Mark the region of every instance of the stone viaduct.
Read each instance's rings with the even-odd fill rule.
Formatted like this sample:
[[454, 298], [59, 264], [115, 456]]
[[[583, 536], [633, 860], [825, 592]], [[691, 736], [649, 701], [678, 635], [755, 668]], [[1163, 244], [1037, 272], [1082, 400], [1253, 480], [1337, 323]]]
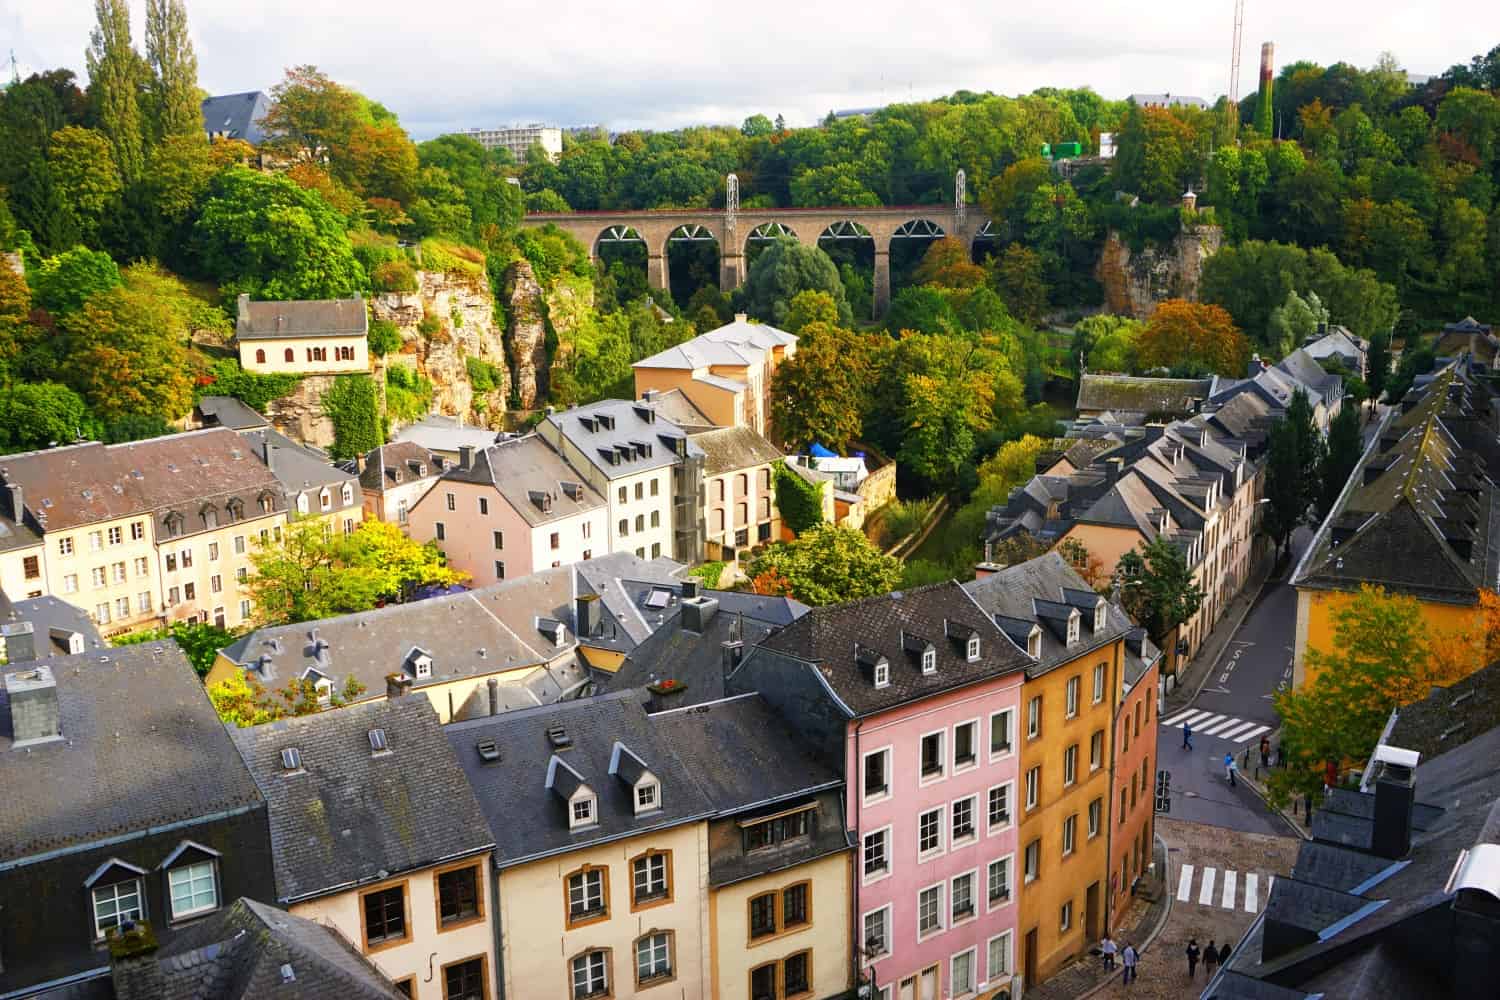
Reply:
[[890, 250], [893, 240], [955, 236], [972, 250], [976, 240], [990, 235], [990, 218], [979, 212], [957, 211], [953, 205], [926, 205], [922, 206], [743, 209], [733, 212], [711, 209], [542, 213], [525, 215], [522, 225], [537, 227], [551, 223], [588, 246], [591, 257], [597, 261], [601, 242], [643, 242], [648, 252], [648, 283], [658, 289], [669, 289], [668, 245], [675, 241], [717, 241], [720, 251], [720, 288], [727, 293], [742, 284], [746, 275], [746, 252], [749, 242], [791, 237], [815, 247], [820, 238], [873, 240], [874, 247], [873, 305], [877, 316], [884, 313], [890, 302]]

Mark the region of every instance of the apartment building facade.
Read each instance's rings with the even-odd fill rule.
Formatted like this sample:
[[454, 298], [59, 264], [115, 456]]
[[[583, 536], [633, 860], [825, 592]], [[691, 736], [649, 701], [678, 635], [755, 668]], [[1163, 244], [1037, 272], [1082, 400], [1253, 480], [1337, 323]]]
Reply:
[[782, 456], [765, 438], [747, 427], [728, 427], [692, 434], [690, 439], [704, 454], [705, 511], [705, 560], [732, 560], [748, 548], [781, 538], [781, 526], [773, 482], [773, 468]]
[[393, 442], [378, 447], [355, 459], [353, 469], [360, 482], [364, 517], [396, 524], [408, 531], [410, 512], [441, 476], [446, 466], [444, 459], [413, 442]]
[[1160, 772], [1158, 752], [1159, 712], [1161, 706], [1160, 665], [1162, 653], [1138, 627], [1125, 635], [1121, 692], [1114, 719], [1108, 840], [1110, 846], [1109, 897], [1106, 925], [1113, 929], [1132, 903], [1134, 883], [1146, 871], [1153, 857], [1156, 775]]
[[704, 333], [684, 343], [634, 363], [636, 396], [678, 390], [705, 416], [718, 427], [748, 427], [759, 434], [768, 433], [772, 380], [779, 363], [795, 354], [797, 337], [768, 325], [749, 322], [744, 314], [738, 314], [732, 323]]

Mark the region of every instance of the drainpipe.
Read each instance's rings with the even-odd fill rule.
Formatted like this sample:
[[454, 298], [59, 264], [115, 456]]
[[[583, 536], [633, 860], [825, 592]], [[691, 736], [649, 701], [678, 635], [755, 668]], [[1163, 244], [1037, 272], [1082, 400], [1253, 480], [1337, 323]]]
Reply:
[[[1106, 934], [1110, 933], [1113, 904], [1113, 849], [1114, 831], [1118, 823], [1113, 814], [1116, 800], [1114, 783], [1117, 769], [1117, 736], [1120, 720], [1119, 716], [1125, 702], [1122, 698], [1117, 700], [1110, 727], [1110, 758], [1108, 792], [1109, 809], [1102, 818], [1106, 824], [1106, 871], [1103, 885], [1105, 890], [1104, 929]], [[1113, 692], [1123, 691], [1122, 660], [1121, 652], [1125, 644], [1122, 638], [1115, 643]]]
[[490, 866], [493, 876], [492, 880], [494, 888], [492, 904], [495, 965], [495, 1000], [506, 1000], [505, 961], [503, 947], [502, 918], [500, 904], [500, 873], [494, 866], [492, 854]]
[[[851, 874], [853, 912], [851, 918], [853, 946], [850, 950], [851, 974], [851, 988], [857, 991], [861, 972], [861, 959], [864, 953], [864, 947], [860, 899], [863, 867], [862, 860], [863, 842], [861, 829], [862, 817], [862, 778], [861, 733], [863, 717], [855, 722], [855, 773], [852, 779], [855, 789], [854, 799], [855, 807], [855, 846]], [[846, 773], [846, 789], [851, 780]]]

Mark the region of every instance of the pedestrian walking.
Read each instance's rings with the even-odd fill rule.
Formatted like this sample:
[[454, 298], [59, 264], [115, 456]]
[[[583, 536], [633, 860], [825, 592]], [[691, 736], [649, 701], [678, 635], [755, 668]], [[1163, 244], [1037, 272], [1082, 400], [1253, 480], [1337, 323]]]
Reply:
[[1183, 742], [1181, 748], [1189, 750], [1193, 749], [1191, 741], [1193, 732], [1191, 725], [1185, 720], [1182, 727], [1183, 735]]
[[1211, 938], [1203, 952], [1203, 959], [1207, 978], [1212, 979], [1216, 967], [1218, 963], [1218, 954], [1217, 947], [1214, 940]]
[[1269, 769], [1270, 765], [1270, 759], [1271, 745], [1268, 737], [1262, 736], [1260, 742], [1260, 755], [1263, 768]]
[[1124, 970], [1123, 977], [1124, 984], [1128, 986], [1133, 982], [1137, 974], [1138, 954], [1133, 945], [1127, 942], [1124, 947], [1121, 956]]
[[1186, 950], [1189, 972], [1189, 978], [1193, 979], [1195, 975], [1196, 967], [1199, 961], [1201, 953], [1198, 945], [1194, 937], [1190, 937]]
[[1232, 753], [1226, 753], [1224, 756], [1224, 765], [1226, 772], [1226, 777], [1229, 784], [1233, 787], [1237, 784], [1235, 775], [1236, 765]]
[[1220, 948], [1218, 956], [1218, 963], [1221, 967], [1227, 965], [1231, 952], [1231, 945], [1226, 941]]
[[1107, 932], [1101, 942], [1101, 951], [1103, 959], [1103, 967], [1105, 971], [1112, 971], [1115, 967], [1115, 956], [1118, 950], [1116, 945]]

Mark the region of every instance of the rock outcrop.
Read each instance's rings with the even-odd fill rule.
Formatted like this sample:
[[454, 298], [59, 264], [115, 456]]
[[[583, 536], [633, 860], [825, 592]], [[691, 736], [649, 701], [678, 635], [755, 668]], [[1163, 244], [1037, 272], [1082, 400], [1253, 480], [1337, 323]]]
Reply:
[[1174, 297], [1196, 302], [1203, 260], [1219, 250], [1224, 232], [1217, 226], [1197, 225], [1186, 227], [1165, 247], [1149, 245], [1138, 253], [1133, 253], [1114, 231], [1108, 232], [1095, 273], [1104, 289], [1105, 307], [1108, 312], [1146, 320], [1159, 302]]
[[333, 444], [335, 435], [333, 422], [325, 413], [322, 404], [322, 396], [332, 385], [337, 376], [309, 376], [300, 380], [293, 392], [268, 402], [265, 416], [276, 429], [298, 441], [325, 449]]
[[506, 272], [505, 293], [510, 363], [516, 397], [520, 408], [524, 410], [535, 409], [545, 387], [545, 373], [547, 369], [546, 330], [541, 289], [529, 261], [522, 259], [513, 263]]

